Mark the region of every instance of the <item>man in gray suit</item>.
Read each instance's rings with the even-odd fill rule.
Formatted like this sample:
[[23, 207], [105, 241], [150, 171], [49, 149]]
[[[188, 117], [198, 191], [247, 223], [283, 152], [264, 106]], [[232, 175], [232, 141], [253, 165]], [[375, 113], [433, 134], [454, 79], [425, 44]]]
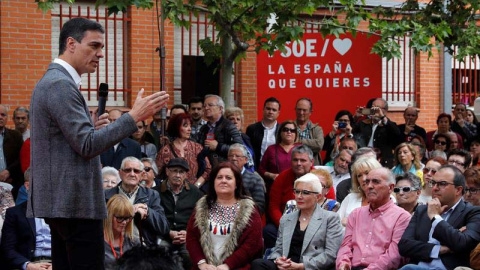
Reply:
[[136, 122], [146, 119], [164, 106], [169, 96], [162, 91], [143, 98], [143, 90], [140, 91], [132, 109], [110, 125], [106, 113], [98, 117], [95, 111], [92, 118], [86, 103], [79, 89], [82, 74], [95, 72], [100, 60], [103, 56], [104, 38], [104, 29], [99, 23], [83, 18], [74, 18], [64, 24], [60, 34], [59, 45], [59, 56], [49, 67], [43, 78], [39, 81], [33, 92], [31, 100], [31, 167], [32, 171], [27, 216], [44, 218], [51, 228], [53, 269], [104, 269], [104, 245], [102, 220], [107, 216], [103, 189], [99, 154], [133, 133], [137, 130]]

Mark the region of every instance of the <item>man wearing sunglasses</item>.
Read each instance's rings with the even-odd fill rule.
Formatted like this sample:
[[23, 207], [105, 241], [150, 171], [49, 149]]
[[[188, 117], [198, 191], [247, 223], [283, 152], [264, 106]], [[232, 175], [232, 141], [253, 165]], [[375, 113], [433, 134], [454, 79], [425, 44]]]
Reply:
[[420, 178], [412, 173], [409, 172], [402, 175], [397, 176], [395, 180], [396, 180], [396, 184], [393, 190], [395, 194], [397, 202], [397, 205], [404, 209], [411, 214], [414, 212], [419, 204], [418, 199], [421, 193], [421, 183]]
[[144, 164], [138, 159], [134, 157], [126, 157], [122, 162], [119, 172], [122, 181], [119, 185], [111, 189], [105, 190], [105, 197], [107, 202], [115, 194], [124, 194], [134, 206], [135, 218], [135, 226], [134, 235], [139, 237], [148, 245], [157, 244], [158, 239], [165, 236], [168, 232], [168, 223], [163, 208], [160, 203], [160, 195], [156, 191], [139, 185], [141, 179], [141, 175], [144, 171]]
[[[410, 259], [410, 263], [402, 268], [403, 270], [414, 269], [453, 269], [459, 266], [469, 266], [469, 254], [480, 241], [480, 209], [464, 201], [462, 196], [465, 192], [465, 177], [454, 165], [443, 165], [435, 174], [428, 184], [432, 187], [432, 200], [424, 206], [419, 206], [415, 212], [398, 246], [401, 255]], [[459, 230], [463, 227], [467, 228], [463, 231]]]
[[391, 171], [387, 168], [381, 167], [370, 171], [361, 186], [370, 204], [356, 209], [349, 215], [345, 232], [344, 239], [337, 254], [336, 265], [336, 269], [342, 270], [377, 269], [397, 269], [401, 262], [401, 257], [399, 253], [397, 244], [409, 223], [411, 217], [409, 213], [395, 204], [389, 197], [395, 185], [395, 178]]

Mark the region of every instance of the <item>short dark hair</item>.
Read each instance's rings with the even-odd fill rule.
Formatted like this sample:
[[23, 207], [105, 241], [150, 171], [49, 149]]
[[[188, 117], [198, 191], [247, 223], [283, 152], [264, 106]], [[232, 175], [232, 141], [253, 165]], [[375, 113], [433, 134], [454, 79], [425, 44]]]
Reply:
[[221, 162], [218, 166], [214, 167], [209, 176], [208, 188], [206, 198], [207, 204], [210, 209], [217, 200], [217, 195], [215, 189], [215, 180], [220, 170], [226, 168], [231, 169], [234, 175], [236, 184], [236, 188], [234, 192], [235, 199], [243, 199], [247, 198], [247, 194], [245, 190], [243, 185], [242, 176], [239, 168], [232, 163], [227, 161], [228, 162]]
[[437, 126], [441, 118], [447, 118], [449, 122], [450, 127], [452, 123], [452, 116], [450, 114], [444, 113], [442, 113], [438, 115], [436, 123], [437, 123]]
[[200, 97], [196, 96], [192, 98], [191, 98], [188, 103], [189, 108], [190, 108], [192, 103], [202, 103], [202, 107], [203, 105], [204, 99]]
[[462, 193], [463, 194], [465, 193], [466, 183], [465, 178], [461, 171], [456, 167], [452, 165], [446, 164], [448, 165], [443, 165], [438, 169], [440, 170], [445, 169], [449, 169], [453, 171], [454, 172], [454, 176], [453, 183], [455, 186], [460, 186], [463, 188]]
[[342, 116], [347, 115], [352, 126], [354, 122], [353, 116], [350, 111], [346, 110], [341, 110], [338, 112], [337, 113], [335, 117], [335, 121], [338, 121]]
[[17, 107], [13, 112], [13, 117], [15, 118], [17, 112], [22, 112], [26, 113], [27, 118], [29, 121], [29, 110], [24, 107]]
[[309, 101], [310, 108], [310, 112], [313, 111], [313, 105], [311, 99], [306, 97], [301, 97], [303, 98], [298, 99], [295, 106], [295, 109], [298, 103], [299, 102], [303, 100], [307, 101], [308, 103]]
[[168, 135], [172, 137], [173, 138], [179, 138], [180, 136], [180, 129], [184, 121], [188, 121], [192, 125], [193, 121], [190, 115], [186, 113], [180, 113], [182, 114], [177, 114], [171, 117], [169, 121], [168, 120], [167, 131]]
[[103, 27], [100, 23], [84, 18], [73, 18], [65, 23], [62, 28], [60, 33], [59, 42], [59, 55], [61, 55], [65, 52], [67, 44], [67, 38], [71, 37], [80, 43], [85, 35], [85, 31], [97, 31], [103, 33], [105, 32]]
[[459, 156], [464, 157], [465, 161], [464, 166], [464, 168], [468, 168], [470, 166], [472, 159], [471, 154], [467, 151], [463, 149], [454, 149], [450, 151], [449, 150], [447, 157], [447, 161], [450, 156], [455, 155]]
[[176, 104], [171, 107], [170, 111], [173, 111], [175, 109], [182, 109], [186, 114], [187, 112], [187, 110], [184, 105], [180, 104]]
[[294, 126], [295, 132], [294, 131], [296, 138], [295, 136], [295, 141], [296, 143], [299, 139], [299, 136], [297, 126], [295, 122], [291, 120], [287, 120], [283, 122], [282, 122], [279, 127], [276, 136], [276, 143], [279, 144], [281, 143], [281, 137], [282, 129], [288, 124], [290, 124]]
[[441, 138], [445, 138], [446, 142], [446, 150], [450, 149], [451, 141], [450, 136], [446, 135], [447, 134], [438, 133], [433, 137], [433, 141], [435, 144], [435, 140], [436, 140], [441, 137]]
[[273, 102], [278, 103], [279, 107], [279, 111], [281, 109], [281, 105], [279, 100], [277, 98], [273, 97], [270, 97], [266, 99], [264, 103], [264, 106], [263, 106], [265, 109], [266, 104], [270, 102]]
[[173, 254], [167, 247], [161, 246], [153, 246], [147, 247], [138, 245], [127, 251], [117, 260], [113, 269], [118, 270], [128, 270], [132, 269], [141, 270], [178, 270], [183, 269], [179, 266], [181, 265], [178, 255]]

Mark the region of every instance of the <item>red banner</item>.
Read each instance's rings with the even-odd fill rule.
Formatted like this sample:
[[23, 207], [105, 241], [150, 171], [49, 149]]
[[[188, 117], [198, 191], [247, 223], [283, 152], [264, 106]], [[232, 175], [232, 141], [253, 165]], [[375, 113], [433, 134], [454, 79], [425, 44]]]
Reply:
[[358, 33], [354, 39], [351, 34], [342, 35], [338, 39], [334, 36], [328, 36], [324, 38], [318, 33], [304, 34], [303, 40], [296, 41], [288, 44], [285, 53], [278, 51], [271, 57], [264, 50], [257, 55], [257, 91], [258, 119], [262, 118], [263, 102], [269, 97], [273, 96], [281, 101], [281, 109], [279, 122], [289, 119], [295, 119], [295, 104], [297, 99], [304, 97], [310, 98], [313, 103], [312, 121], [321, 125], [325, 133], [331, 130], [335, 115], [340, 110], [346, 109], [354, 113], [356, 107], [365, 105], [369, 99], [382, 96], [382, 66], [381, 57], [370, 53], [372, 46], [379, 39], [374, 36], [369, 37], [365, 34]]

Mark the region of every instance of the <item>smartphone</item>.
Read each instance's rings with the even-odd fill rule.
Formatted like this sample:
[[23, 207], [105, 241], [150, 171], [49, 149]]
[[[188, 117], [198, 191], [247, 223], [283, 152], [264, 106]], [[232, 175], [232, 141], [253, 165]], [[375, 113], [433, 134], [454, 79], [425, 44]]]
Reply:
[[361, 112], [363, 115], [370, 115], [372, 114], [372, 110], [369, 108], [363, 108]]
[[339, 122], [338, 124], [338, 128], [346, 128], [347, 127], [347, 123], [343, 122]]
[[207, 133], [206, 138], [206, 140], [215, 140], [215, 134], [213, 133]]

